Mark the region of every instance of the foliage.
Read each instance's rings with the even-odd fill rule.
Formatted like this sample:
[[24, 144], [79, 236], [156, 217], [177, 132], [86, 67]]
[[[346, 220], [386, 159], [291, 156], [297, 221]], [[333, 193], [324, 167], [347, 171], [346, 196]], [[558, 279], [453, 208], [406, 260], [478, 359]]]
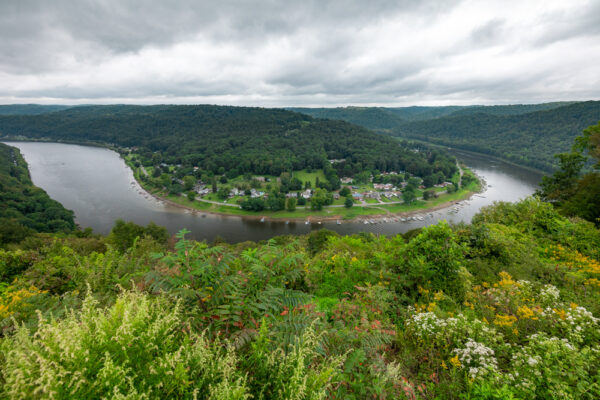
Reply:
[[[193, 398], [216, 398], [296, 399], [305, 398], [383, 399], [396, 398], [484, 398], [495, 399], [598, 398], [600, 394], [600, 231], [591, 222], [563, 217], [552, 205], [534, 197], [513, 204], [499, 203], [483, 208], [470, 225], [453, 225], [443, 222], [407, 234], [389, 237], [366, 234], [343, 236], [323, 229], [301, 237], [278, 237], [265, 242], [209, 245], [188, 240], [182, 230], [171, 252], [148, 237], [136, 241], [124, 252], [104, 245], [104, 238], [38, 235], [0, 253], [4, 282], [0, 287], [0, 310], [2, 317], [1, 396], [79, 398], [130, 396]], [[88, 281], [95, 293], [86, 295]]]
[[[563, 212], [568, 215], [581, 217], [600, 226], [600, 123], [584, 130], [583, 135], [577, 137], [571, 153], [563, 153], [556, 156], [560, 161], [560, 167], [552, 176], [543, 178], [540, 189], [537, 193], [543, 200], [554, 203]], [[581, 176], [581, 170], [587, 160], [586, 153], [592, 158], [594, 170]]]
[[114, 305], [102, 310], [90, 294], [85, 298], [80, 312], [69, 314], [61, 320], [41, 320], [35, 336], [31, 336], [26, 328], [20, 327], [13, 337], [3, 343], [1, 351], [7, 363], [3, 369], [4, 393], [8, 398], [33, 398], [41, 396], [59, 399], [66, 398], [165, 398], [169, 397], [218, 399], [247, 399], [246, 378], [235, 370], [237, 359], [231, 347], [224, 348], [217, 342], [210, 342], [202, 335], [191, 334], [182, 317], [181, 307], [162, 298], [153, 299], [136, 292], [124, 292], [118, 296]]
[[72, 211], [66, 209], [59, 203], [48, 196], [45, 191], [33, 185], [25, 162], [18, 149], [0, 143], [0, 245], [8, 243], [21, 241], [32, 232], [69, 232], [75, 230], [75, 225]]
[[146, 236], [150, 237], [159, 243], [165, 244], [169, 236], [166, 228], [159, 226], [152, 222], [151, 222], [145, 227], [136, 224], [132, 222], [126, 222], [121, 219], [117, 219], [108, 237], [109, 243], [122, 252], [133, 246], [135, 240], [142, 237]]

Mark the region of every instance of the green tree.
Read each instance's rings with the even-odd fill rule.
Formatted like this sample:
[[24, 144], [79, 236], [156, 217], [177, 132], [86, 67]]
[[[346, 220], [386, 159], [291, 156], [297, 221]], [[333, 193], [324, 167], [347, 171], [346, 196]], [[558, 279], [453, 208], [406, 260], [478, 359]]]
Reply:
[[297, 200], [295, 197], [291, 197], [287, 199], [287, 203], [286, 207], [288, 211], [295, 211], [296, 209]]
[[423, 192], [423, 199], [426, 200], [432, 199], [438, 197], [433, 189], [428, 189]]
[[217, 192], [217, 197], [222, 200], [224, 200], [228, 198], [229, 196], [230, 190], [228, 187], [224, 186], [220, 187]]
[[543, 200], [559, 204], [573, 195], [575, 190], [578, 178], [585, 161], [585, 157], [580, 153], [575, 151], [570, 153], [564, 153], [556, 155], [559, 161], [560, 168], [551, 176], [544, 176], [540, 185], [540, 189], [536, 192]]
[[416, 194], [415, 190], [412, 186], [408, 185], [407, 186], [403, 192], [403, 199], [404, 203], [409, 204], [413, 203], [416, 199]]
[[351, 208], [352, 207], [354, 203], [353, 199], [349, 196], [345, 198], [344, 206], [347, 208]]
[[184, 181], [183, 187], [184, 185], [184, 190], [188, 191], [192, 189], [194, 186], [196, 182], [196, 179], [192, 176], [191, 176], [188, 175], [183, 177], [183, 183]]
[[145, 227], [138, 225], [133, 222], [126, 222], [121, 219], [117, 219], [108, 237], [108, 242], [116, 249], [122, 252], [124, 252], [131, 247], [136, 239], [142, 237], [147, 236], [162, 244], [166, 242], [168, 238], [168, 233], [166, 229], [151, 222]]
[[315, 189], [314, 193], [311, 199], [311, 209], [314, 210], [322, 210], [323, 206], [326, 203], [327, 199], [327, 193], [325, 190], [321, 189]]

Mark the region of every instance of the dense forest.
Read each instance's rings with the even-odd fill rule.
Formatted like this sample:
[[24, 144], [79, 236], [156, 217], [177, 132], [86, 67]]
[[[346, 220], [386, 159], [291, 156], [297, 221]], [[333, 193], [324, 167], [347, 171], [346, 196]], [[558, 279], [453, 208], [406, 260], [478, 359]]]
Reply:
[[546, 171], [552, 171], [559, 167], [553, 155], [560, 152], [568, 151], [573, 139], [586, 127], [600, 121], [600, 102], [560, 102], [531, 105], [420, 107], [386, 108], [338, 108], [294, 109], [300, 112], [324, 118], [348, 120], [365, 127], [405, 138], [422, 140], [428, 142], [493, 155], [523, 165]]
[[213, 173], [227, 173], [231, 177], [246, 173], [278, 175], [284, 172], [309, 168], [320, 169], [331, 159], [345, 160], [334, 165], [340, 176], [373, 170], [384, 171], [405, 171], [424, 178], [439, 171], [449, 178], [455, 171], [454, 159], [437, 152], [415, 152], [405, 143], [372, 132], [362, 127], [341, 121], [314, 119], [305, 115], [279, 109], [219, 106], [82, 106], [41, 115], [29, 116], [20, 115], [0, 116], [0, 135], [53, 140], [87, 141], [135, 148], [142, 165], [156, 165], [162, 163], [195, 166]]
[[517, 115], [502, 116], [487, 114], [478, 114], [459, 116], [452, 116], [420, 122], [415, 122], [395, 128], [393, 134], [403, 137], [424, 140], [430, 142], [498, 156], [513, 162], [547, 171], [555, 170], [558, 166], [553, 155], [560, 152], [568, 151], [574, 138], [585, 128], [600, 121], [600, 102], [589, 101], [565, 106], [550, 110]]
[[378, 107], [340, 107], [338, 108], [289, 108], [289, 110], [309, 115], [316, 118], [335, 120], [341, 120], [353, 123], [374, 130], [389, 130], [394, 128], [401, 124], [407, 122], [401, 117], [396, 115], [389, 109]]
[[4, 144], [0, 143], [0, 244], [12, 241], [19, 241], [33, 231], [38, 232], [49, 232], [72, 231], [75, 227], [73, 212], [64, 208], [60, 203], [50, 198], [45, 191], [33, 185], [26, 163], [18, 149]]
[[352, 106], [332, 108], [287, 108], [290, 110], [306, 114], [318, 118], [343, 120], [375, 130], [389, 130], [413, 121], [423, 121], [448, 116], [472, 115], [480, 113], [492, 115], [519, 115], [537, 111], [550, 110], [575, 103], [573, 102], [551, 102], [553, 103], [531, 104], [501, 105], [485, 106], [480, 105], [466, 106], [420, 106], [398, 107], [356, 107]]

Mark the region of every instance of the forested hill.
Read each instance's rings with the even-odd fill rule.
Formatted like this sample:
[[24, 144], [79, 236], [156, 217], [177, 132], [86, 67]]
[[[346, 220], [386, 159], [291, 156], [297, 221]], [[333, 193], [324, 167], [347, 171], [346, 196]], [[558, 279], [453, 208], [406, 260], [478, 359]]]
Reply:
[[546, 171], [552, 171], [557, 167], [554, 154], [569, 151], [573, 138], [581, 133], [585, 127], [596, 124], [600, 119], [600, 102], [596, 101], [586, 102], [556, 102], [552, 103], [486, 106], [403, 107], [397, 108], [354, 107], [338, 108], [297, 108], [293, 110], [321, 118], [342, 119], [380, 132], [411, 139], [416, 139], [438, 144], [494, 155], [516, 163]]
[[450, 116], [424, 121], [414, 122], [397, 127], [392, 133], [402, 137], [424, 140], [430, 142], [493, 155], [524, 165], [547, 171], [555, 169], [557, 165], [553, 154], [569, 151], [574, 139], [587, 127], [600, 122], [600, 101], [590, 101], [567, 105], [555, 109], [540, 111], [518, 115], [493, 115], [484, 113]]
[[71, 107], [70, 106], [56, 105], [50, 105], [28, 104], [14, 104], [10, 105], [0, 105], [0, 115], [37, 115], [51, 112], [60, 111]]
[[377, 107], [345, 107], [343, 108], [289, 108], [289, 110], [309, 115], [316, 118], [339, 120], [347, 121], [370, 129], [379, 130], [388, 130], [397, 127], [398, 125], [406, 122], [403, 118], [395, 114], [391, 110]]
[[306, 168], [322, 168], [327, 159], [344, 159], [349, 173], [375, 168], [381, 171], [405, 170], [423, 177], [446, 167], [440, 165], [438, 158], [411, 151], [394, 139], [374, 133], [362, 127], [341, 121], [315, 119], [306, 115], [281, 109], [271, 109], [204, 105], [198, 106], [133, 106], [115, 105], [111, 106], [82, 106], [36, 116], [0, 116], [0, 136], [44, 138], [52, 140], [90, 141], [136, 147], [143, 164], [162, 162], [192, 165], [216, 172], [220, 169], [241, 173], [248, 172], [277, 175], [281, 172]]
[[33, 185], [30, 178], [26, 162], [16, 148], [0, 143], [0, 245], [9, 241], [19, 241], [33, 231], [38, 232], [49, 232], [72, 231], [75, 227], [72, 211], [66, 209], [58, 202], [50, 198], [44, 190]]
[[387, 108], [381, 107], [358, 107], [316, 108], [287, 108], [290, 110], [306, 114], [318, 118], [343, 120], [371, 129], [383, 131], [388, 130], [416, 121], [424, 121], [449, 116], [471, 115], [481, 113], [492, 115], [520, 115], [538, 111], [550, 110], [569, 105], [575, 102], [555, 102], [551, 103], [506, 105], [499, 105], [485, 106], [481, 105], [465, 106], [418, 106]]

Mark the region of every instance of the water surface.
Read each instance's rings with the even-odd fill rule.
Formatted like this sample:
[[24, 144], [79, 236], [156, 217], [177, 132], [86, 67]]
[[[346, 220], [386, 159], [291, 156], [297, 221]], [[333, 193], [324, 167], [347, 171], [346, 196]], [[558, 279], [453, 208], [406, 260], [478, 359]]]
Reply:
[[192, 232], [190, 236], [196, 239], [213, 241], [218, 235], [230, 242], [238, 242], [248, 240], [261, 240], [284, 234], [302, 234], [325, 227], [343, 234], [351, 234], [364, 231], [379, 234], [397, 234], [444, 219], [455, 222], [469, 222], [474, 214], [482, 207], [496, 201], [516, 201], [533, 193], [541, 179], [541, 174], [500, 161], [459, 151], [452, 151], [455, 155], [489, 183], [485, 191], [458, 205], [442, 210], [420, 213], [424, 221], [396, 222], [365, 224], [361, 221], [345, 222], [338, 226], [334, 221], [307, 225], [302, 222], [266, 222], [234, 216], [224, 216], [186, 210], [166, 204], [151, 197], [136, 183], [132, 172], [116, 152], [103, 148], [55, 143], [25, 142], [4, 142], [12, 146], [18, 147], [28, 163], [33, 183], [47, 191], [50, 196], [75, 212], [76, 221], [82, 228], [91, 227], [96, 233], [107, 234], [118, 218], [144, 225], [152, 221], [167, 228], [171, 234], [185, 227]]

